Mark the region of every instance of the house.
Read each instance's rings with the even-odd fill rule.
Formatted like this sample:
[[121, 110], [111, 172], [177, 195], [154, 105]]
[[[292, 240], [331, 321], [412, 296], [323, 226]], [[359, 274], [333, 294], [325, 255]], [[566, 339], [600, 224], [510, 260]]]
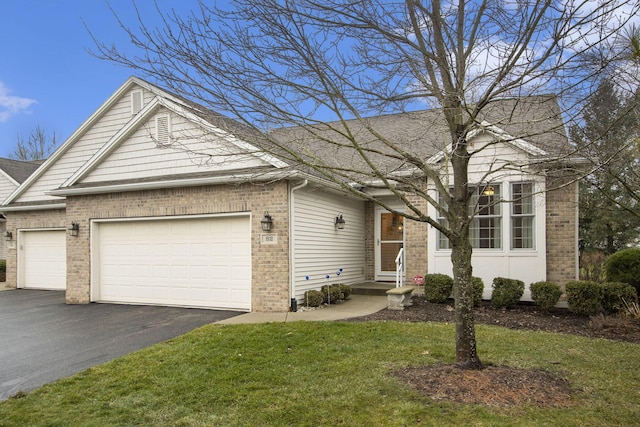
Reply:
[[[1, 204], [13, 239], [8, 242], [7, 283], [9, 287], [65, 290], [67, 303], [99, 302], [171, 305], [253, 311], [288, 311], [293, 298], [301, 302], [305, 291], [333, 282], [392, 281], [396, 274], [395, 260], [401, 247], [406, 255], [405, 278], [433, 272], [451, 273], [450, 250], [435, 229], [382, 208], [329, 182], [316, 172], [291, 165], [286, 157], [257, 150], [246, 127], [132, 76], [76, 130], [52, 156]], [[487, 165], [506, 159], [513, 166], [521, 160], [556, 158], [568, 145], [559, 113], [549, 120], [547, 112], [558, 108], [552, 96], [499, 103], [474, 136], [474, 147], [488, 146], [471, 167], [480, 205], [498, 197], [520, 199], [518, 204], [504, 202], [483, 212], [471, 234], [474, 241], [474, 275], [484, 278], [488, 298], [493, 277], [504, 276], [531, 282], [548, 279], [562, 283], [577, 278], [577, 187], [564, 172], [566, 164], [560, 161], [555, 172], [536, 173], [533, 167], [504, 167], [485, 186]], [[433, 165], [445, 164], [442, 124], [436, 111], [428, 111], [370, 118], [372, 126], [404, 143], [416, 145]], [[355, 168], [357, 159], [338, 146], [325, 146], [318, 140], [306, 155], [325, 156], [343, 167]], [[400, 211], [406, 208], [388, 191], [372, 182], [359, 189]], [[295, 149], [312, 137], [296, 129], [284, 129], [273, 134]], [[522, 125], [544, 129], [526, 141], [513, 137]], [[356, 131], [366, 143], [377, 144], [367, 125]], [[382, 166], [399, 172], [403, 166], [390, 162]], [[426, 209], [425, 200], [415, 197], [414, 202]], [[428, 192], [439, 197], [427, 180]]]
[[[22, 161], [4, 158], [0, 158], [0, 199], [3, 200], [8, 196], [37, 169], [41, 162]], [[5, 238], [6, 226], [4, 216], [0, 215], [0, 236], [3, 236], [0, 240], [0, 259], [6, 259], [6, 247]]]

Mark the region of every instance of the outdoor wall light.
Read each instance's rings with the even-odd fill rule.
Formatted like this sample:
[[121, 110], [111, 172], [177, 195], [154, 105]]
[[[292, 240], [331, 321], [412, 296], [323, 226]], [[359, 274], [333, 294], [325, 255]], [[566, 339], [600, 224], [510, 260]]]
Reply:
[[71, 225], [68, 230], [69, 230], [69, 234], [74, 237], [77, 237], [79, 233], [79, 223], [75, 221], [73, 221]]
[[265, 211], [264, 215], [261, 221], [262, 230], [266, 232], [268, 232], [272, 230], [273, 222], [272, 218], [268, 211]]
[[341, 214], [335, 218], [335, 225], [336, 229], [340, 230], [344, 229], [346, 222], [343, 218], [343, 215]]
[[495, 190], [493, 186], [489, 185], [490, 186], [486, 186], [483, 191], [483, 195], [489, 196], [493, 196], [495, 194]]
[[11, 241], [13, 236], [11, 231], [7, 231], [4, 233], [4, 237], [6, 241]]

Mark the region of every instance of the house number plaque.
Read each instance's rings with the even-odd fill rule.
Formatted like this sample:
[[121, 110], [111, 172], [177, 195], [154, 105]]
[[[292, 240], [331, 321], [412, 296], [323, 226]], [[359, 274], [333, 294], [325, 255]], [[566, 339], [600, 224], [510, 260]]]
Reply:
[[273, 234], [269, 233], [271, 234], [261, 234], [261, 244], [268, 245], [272, 245], [277, 244], [277, 240], [278, 235], [277, 234]]

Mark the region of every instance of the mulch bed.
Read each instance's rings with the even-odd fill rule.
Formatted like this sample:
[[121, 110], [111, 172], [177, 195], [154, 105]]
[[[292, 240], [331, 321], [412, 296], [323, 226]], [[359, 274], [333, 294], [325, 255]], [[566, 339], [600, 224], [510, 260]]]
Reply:
[[[397, 378], [434, 400], [502, 407], [526, 403], [542, 407], [564, 407], [570, 404], [571, 384], [549, 371], [520, 369], [506, 366], [490, 366], [480, 370], [463, 370], [450, 365], [440, 365], [412, 367], [393, 372]], [[494, 309], [487, 301], [475, 310], [475, 323], [495, 325], [513, 329], [522, 329], [579, 335], [594, 338], [603, 338], [640, 344], [640, 321], [618, 316], [597, 316], [591, 317], [575, 315], [566, 309], [558, 308], [546, 313], [531, 304], [522, 304], [510, 309]], [[354, 322], [373, 321], [438, 322], [454, 322], [453, 302], [442, 304], [431, 304], [423, 296], [415, 296], [411, 307], [401, 311], [385, 310], [366, 316], [349, 320]]]

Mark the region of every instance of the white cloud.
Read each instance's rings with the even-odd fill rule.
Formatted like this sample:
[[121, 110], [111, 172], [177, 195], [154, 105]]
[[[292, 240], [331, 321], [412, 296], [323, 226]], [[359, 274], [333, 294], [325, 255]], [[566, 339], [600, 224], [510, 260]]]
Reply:
[[11, 117], [19, 113], [28, 112], [29, 107], [36, 103], [36, 100], [32, 99], [9, 95], [9, 89], [0, 81], [0, 122], [6, 122]]

